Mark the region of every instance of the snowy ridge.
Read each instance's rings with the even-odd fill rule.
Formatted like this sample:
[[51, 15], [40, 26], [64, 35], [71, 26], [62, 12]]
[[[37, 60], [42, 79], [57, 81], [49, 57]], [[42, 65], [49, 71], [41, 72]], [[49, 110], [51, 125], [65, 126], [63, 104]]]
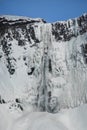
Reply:
[[41, 20], [41, 18], [31, 18], [23, 16], [17, 16], [13, 15], [15, 16], [11, 15], [4, 15], [0, 16], [0, 18], [4, 18], [8, 20], [8, 21], [12, 20], [13, 21], [21, 19], [28, 20]]
[[0, 74], [0, 88], [1, 104], [4, 101], [10, 103], [9, 109], [12, 109], [16, 107], [22, 111], [27, 109], [28, 107], [30, 111], [47, 111], [53, 113], [55, 113], [64, 108], [75, 107], [79, 106], [79, 105], [87, 103], [87, 86], [86, 88], [87, 80], [87, 14], [86, 14], [76, 19], [70, 20], [65, 22], [47, 23], [41, 19], [33, 19], [24, 17], [12, 16], [0, 16]]
[[40, 18], [32, 18], [24, 16], [17, 16], [13, 15], [15, 16], [11, 15], [1, 15], [0, 18], [4, 19], [2, 18], [4, 18], [9, 21], [12, 21], [21, 20], [19, 19], [24, 20], [30, 21], [31, 20], [38, 21], [42, 22], [44, 20]]
[[14, 26], [12, 25], [17, 26], [19, 23], [20, 25], [24, 24], [35, 23], [33, 22], [40, 23], [45, 23], [47, 22], [40, 18], [30, 18], [22, 16], [15, 16], [7, 15], [3, 15], [1, 16], [0, 17], [0, 24], [1, 28], [4, 24], [4, 26]]

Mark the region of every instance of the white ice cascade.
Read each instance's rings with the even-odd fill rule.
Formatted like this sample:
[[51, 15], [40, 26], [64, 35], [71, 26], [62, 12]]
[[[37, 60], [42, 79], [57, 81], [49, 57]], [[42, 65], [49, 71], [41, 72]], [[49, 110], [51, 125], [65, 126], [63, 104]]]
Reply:
[[[45, 107], [41, 109], [42, 111], [42, 109], [46, 111], [47, 111], [48, 107], [47, 109], [48, 105], [47, 107], [48, 103], [48, 91], [47, 82], [48, 68], [48, 63], [49, 59], [50, 49], [52, 48], [51, 45], [51, 37], [52, 33], [50, 32], [52, 32], [52, 28], [51, 24], [43, 24], [41, 27], [41, 32], [40, 33], [41, 35], [40, 36], [44, 46], [43, 45], [43, 50], [42, 65], [42, 71], [43, 69], [42, 74], [42, 81], [40, 89], [39, 88], [40, 93], [39, 98], [40, 96], [40, 102], [43, 102], [40, 104], [44, 104], [44, 106]], [[43, 105], [41, 106], [38, 107], [43, 107]]]

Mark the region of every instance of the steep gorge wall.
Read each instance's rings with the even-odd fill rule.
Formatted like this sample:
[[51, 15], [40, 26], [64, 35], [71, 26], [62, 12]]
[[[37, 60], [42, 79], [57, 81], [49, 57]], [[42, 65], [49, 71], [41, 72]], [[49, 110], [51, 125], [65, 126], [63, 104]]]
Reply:
[[1, 92], [0, 95], [7, 100], [11, 99], [19, 98], [25, 102], [35, 110], [39, 109], [41, 111], [57, 112], [59, 109], [69, 107], [74, 107], [87, 102], [87, 73], [87, 15], [85, 14], [78, 18], [70, 20], [63, 22], [58, 22], [51, 24], [47, 23], [43, 20], [39, 19], [35, 20], [36, 19], [28, 20], [24, 19], [16, 20], [9, 20], [4, 17], [0, 19], [0, 76], [0, 88]]

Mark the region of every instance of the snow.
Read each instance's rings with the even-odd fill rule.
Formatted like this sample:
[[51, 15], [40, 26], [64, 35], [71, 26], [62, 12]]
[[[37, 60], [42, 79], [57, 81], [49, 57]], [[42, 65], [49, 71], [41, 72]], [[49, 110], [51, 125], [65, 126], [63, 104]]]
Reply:
[[14, 89], [12, 84], [11, 83], [8, 72], [6, 71], [6, 67], [1, 61], [0, 63], [0, 95], [3, 95], [3, 98], [7, 100], [12, 99], [14, 96]]
[[62, 110], [58, 113], [56, 114], [52, 114], [45, 112], [29, 112], [28, 110], [23, 112], [24, 113], [18, 112], [19, 113], [12, 111], [14, 112], [10, 112], [6, 106], [4, 105], [0, 105], [0, 130], [49, 130], [47, 129], [54, 130], [87, 130], [87, 105], [83, 105], [77, 108], [71, 109]]
[[[48, 99], [48, 92], [51, 91], [51, 95], [56, 97], [58, 98], [59, 106], [60, 109], [64, 108], [77, 106], [82, 103], [85, 103], [87, 99], [87, 90], [86, 86], [87, 82], [86, 76], [87, 78], [87, 66], [84, 62], [84, 59], [82, 53], [81, 46], [82, 44], [86, 44], [87, 40], [87, 34], [86, 32], [82, 35], [79, 34], [77, 37], [73, 37], [68, 41], [56, 41], [56, 40], [52, 33], [52, 25], [49, 23], [43, 24], [45, 23], [39, 22], [40, 23], [35, 22], [35, 23], [31, 25], [32, 29], [35, 33], [35, 37], [40, 41], [37, 43], [35, 43], [34, 39], [31, 37], [28, 31], [30, 30], [30, 26], [28, 23], [25, 28], [24, 26], [23, 28], [18, 25], [20, 27], [11, 28], [9, 27], [8, 31], [1, 37], [0, 42], [0, 44], [3, 39], [3, 42], [7, 42], [7, 44], [11, 44], [11, 50], [9, 46], [7, 50], [10, 50], [9, 57], [11, 59], [16, 59], [16, 61], [12, 60], [11, 61], [11, 62], [15, 69], [15, 73], [11, 76], [8, 72], [7, 65], [8, 63], [6, 59], [7, 58], [3, 51], [2, 47], [0, 47], [0, 49], [2, 57], [0, 60], [0, 81], [1, 79], [0, 86], [1, 90], [0, 93], [3, 98], [5, 98], [5, 100], [9, 99], [9, 95], [13, 95], [11, 99], [20, 98], [28, 101], [32, 104], [33, 100], [37, 97], [41, 98], [45, 96], [42, 95], [44, 89], [45, 91], [45, 95], [47, 101]], [[27, 19], [29, 18], [24, 17], [14, 16], [10, 16], [6, 15], [8, 16], [2, 16], [9, 20]], [[19, 46], [18, 44], [19, 40], [24, 41], [25, 46]], [[72, 25], [72, 20], [70, 20], [71, 28], [69, 29], [74, 29], [78, 30], [75, 25]], [[50, 74], [49, 69], [49, 58], [51, 61], [52, 71]], [[35, 70], [33, 74], [32, 75], [28, 75], [31, 71], [32, 66]], [[28, 38], [29, 37], [31, 41], [31, 44]], [[26, 60], [22, 59], [26, 58]], [[31, 18], [28, 19], [31, 20]], [[28, 37], [27, 35], [28, 32]]]
[[[74, 34], [79, 33], [78, 35], [73, 36], [69, 39], [64, 41], [63, 33], [61, 36], [63, 39], [57, 41], [52, 32], [52, 24], [48, 23], [44, 23], [38, 19], [33, 19], [37, 21], [32, 24], [24, 24], [24, 26], [17, 25], [17, 27], [12, 25], [11, 27], [9, 26], [5, 33], [1, 33], [0, 44], [0, 55], [3, 57], [0, 57], [0, 98], [6, 100], [5, 104], [0, 104], [0, 130], [49, 130], [47, 129], [54, 130], [87, 130], [87, 105], [85, 105], [87, 102], [87, 65], [84, 61], [84, 57], [81, 46], [87, 44], [87, 32], [85, 32], [80, 35], [79, 30], [82, 28], [75, 25], [73, 25], [73, 21], [69, 19], [70, 25], [70, 29]], [[21, 19], [25, 21], [28, 20], [32, 20], [31, 18], [22, 17], [16, 16], [1, 16], [9, 21], [11, 20], [15, 21]], [[15, 70], [14, 74], [10, 73], [7, 66], [8, 64], [13, 66]], [[34, 71], [30, 75], [32, 67]], [[66, 23], [64, 22], [60, 22], [61, 25]], [[21, 42], [22, 45], [18, 45], [20, 40]], [[51, 72], [49, 69], [51, 65]], [[18, 99], [19, 103], [15, 100]], [[55, 113], [57, 114], [50, 114]], [[61, 30], [56, 30], [59, 31]]]
[[4, 18], [9, 21], [13, 20], [12, 21], [20, 20], [21, 19], [27, 21], [25, 20], [29, 21], [34, 20], [34, 21], [38, 21], [42, 22], [42, 19], [40, 18], [32, 18], [24, 16], [20, 16], [10, 15], [1, 15], [0, 18]]
[[[87, 91], [86, 88], [87, 88], [86, 86], [87, 82], [86, 78], [87, 66], [84, 62], [82, 53], [81, 49], [81, 45], [86, 43], [87, 33], [84, 33], [84, 35], [80, 35], [76, 38], [72, 38], [70, 41], [62, 42], [64, 41], [55, 42], [53, 38], [51, 44], [52, 51], [51, 49], [49, 56], [50, 55], [52, 63], [52, 68], [53, 72], [50, 74], [48, 71], [47, 75], [48, 81], [50, 85], [49, 86], [50, 89], [52, 93], [52, 95], [57, 96], [59, 101], [60, 107], [60, 108], [67, 105], [70, 106], [78, 106], [79, 104], [84, 102], [84, 98]], [[71, 56], [74, 56], [78, 59], [71, 58]]]

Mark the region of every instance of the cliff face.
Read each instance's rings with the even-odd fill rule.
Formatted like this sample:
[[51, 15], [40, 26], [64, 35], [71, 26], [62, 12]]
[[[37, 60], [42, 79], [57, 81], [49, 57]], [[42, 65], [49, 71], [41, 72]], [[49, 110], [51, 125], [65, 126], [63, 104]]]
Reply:
[[87, 14], [85, 14], [80, 17], [75, 19], [71, 19], [67, 21], [61, 22], [52, 23], [47, 23], [42, 19], [32, 19], [24, 17], [2, 16], [0, 18], [0, 93], [1, 97], [7, 102], [15, 102], [21, 104], [22, 108], [27, 108], [24, 106], [30, 107], [30, 109], [36, 111], [36, 110], [43, 111], [56, 112], [60, 109], [68, 107], [74, 107], [87, 102], [87, 45]]

